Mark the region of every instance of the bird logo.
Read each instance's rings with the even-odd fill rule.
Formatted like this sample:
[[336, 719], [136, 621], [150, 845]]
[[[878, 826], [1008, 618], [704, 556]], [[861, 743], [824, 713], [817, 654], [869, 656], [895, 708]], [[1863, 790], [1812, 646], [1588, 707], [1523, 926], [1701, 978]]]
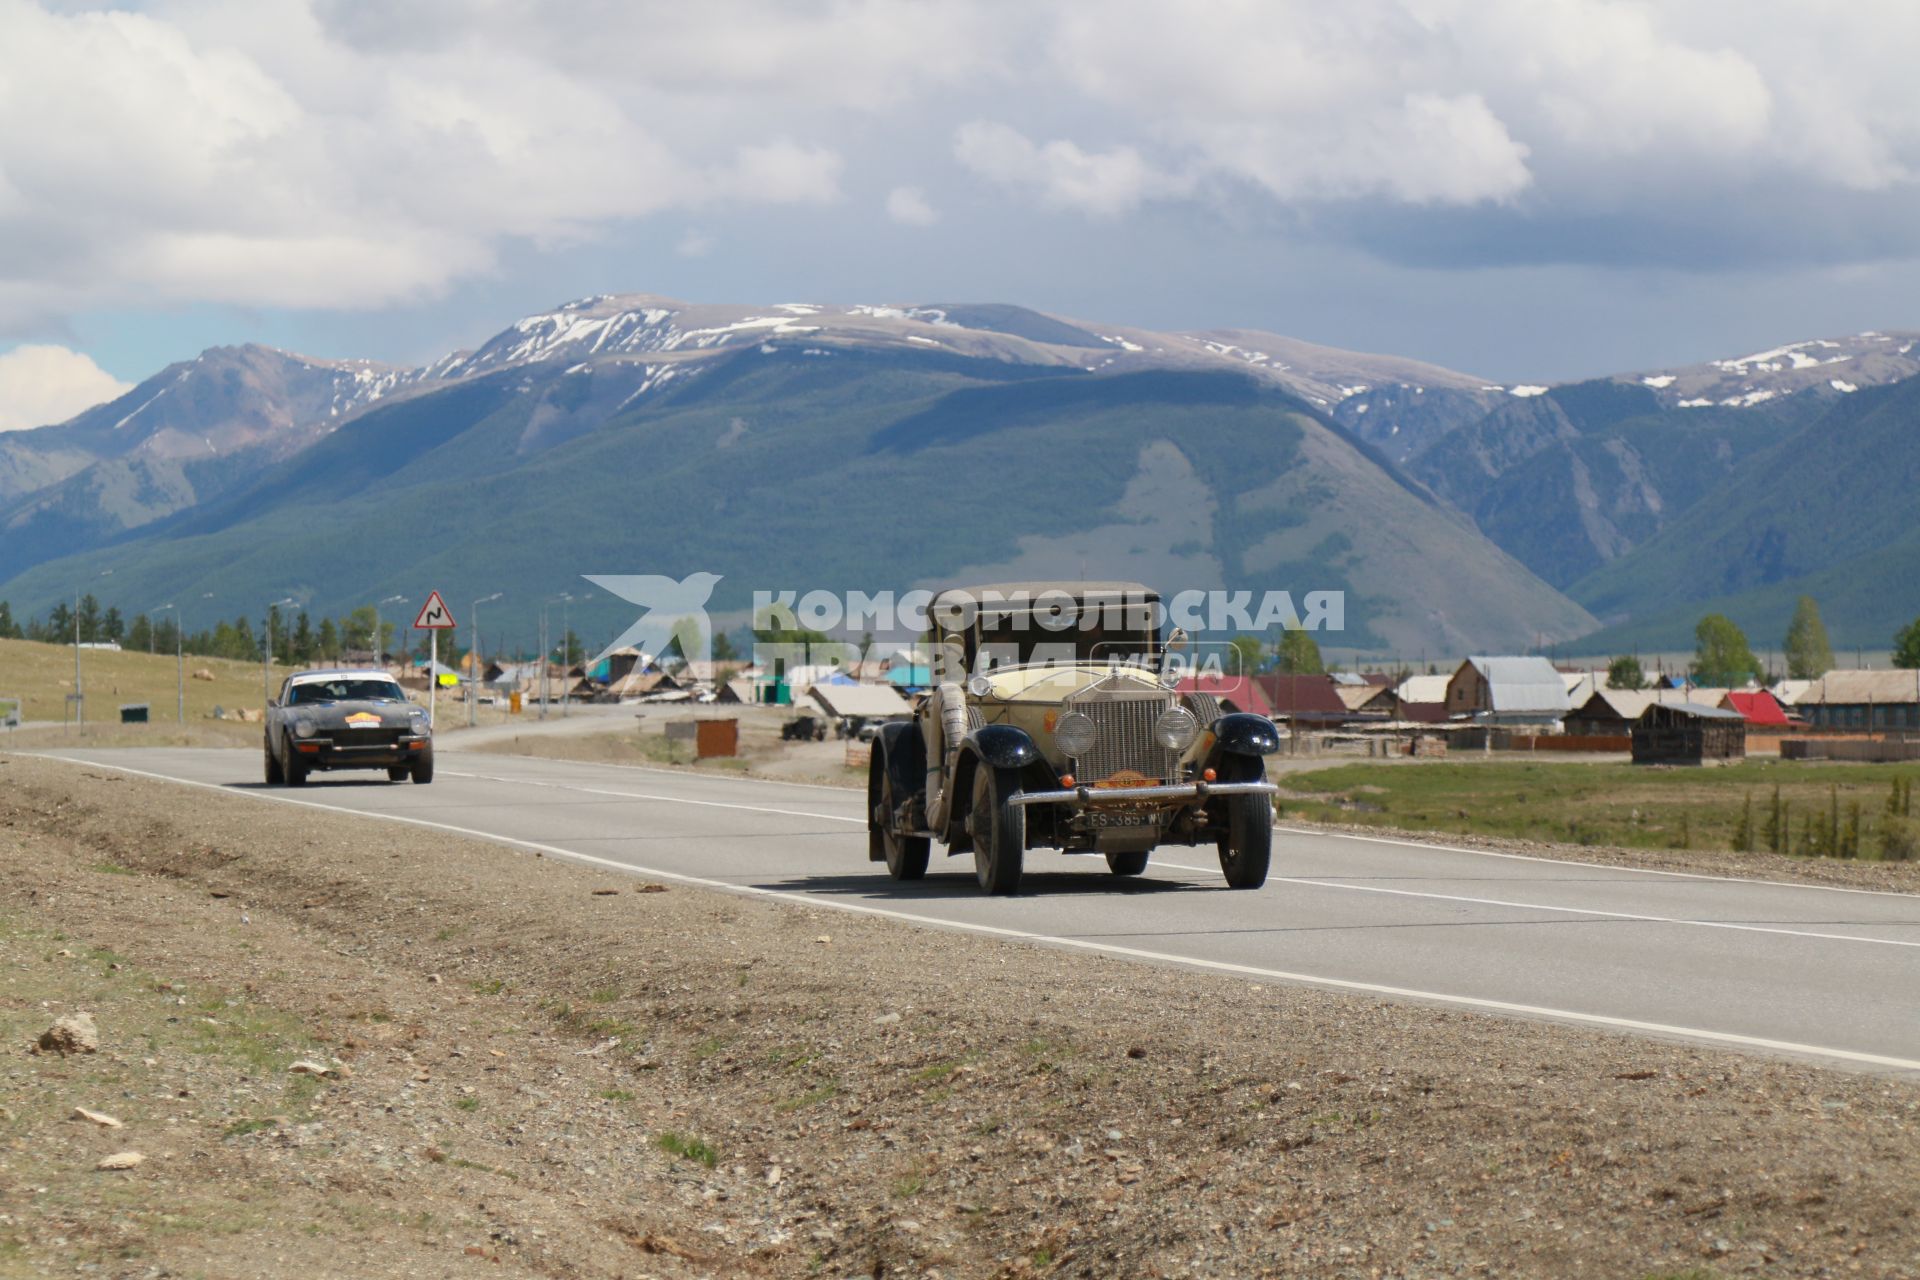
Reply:
[[711, 630], [705, 607], [722, 576], [698, 571], [679, 581], [663, 575], [581, 575], [613, 594], [647, 611], [587, 664], [592, 668], [615, 651], [631, 646], [650, 659], [658, 659], [672, 641], [679, 640], [681, 656], [692, 663], [705, 663], [710, 657]]

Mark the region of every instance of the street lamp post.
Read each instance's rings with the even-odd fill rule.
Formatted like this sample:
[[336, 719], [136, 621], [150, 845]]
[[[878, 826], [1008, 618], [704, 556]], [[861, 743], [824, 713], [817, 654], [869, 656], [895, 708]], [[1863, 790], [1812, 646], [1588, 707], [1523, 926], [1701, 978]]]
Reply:
[[[155, 615], [170, 610], [174, 611], [176, 616], [177, 715], [178, 722], [184, 725], [184, 667], [182, 631], [179, 611], [173, 602], [155, 607], [151, 612]], [[150, 623], [150, 649], [152, 645], [152, 634], [156, 627]]]
[[374, 665], [379, 668], [384, 666], [381, 660], [383, 629], [381, 610], [382, 606], [392, 603], [406, 603], [407, 597], [397, 594], [378, 601], [374, 606], [376, 617], [373, 650], [374, 648]]
[[271, 666], [273, 654], [273, 624], [274, 611], [280, 607], [293, 605], [297, 602], [291, 597], [287, 597], [270, 604], [265, 618], [263, 656], [263, 705], [271, 700]]
[[478, 630], [478, 605], [500, 599], [503, 593], [496, 592], [488, 596], [474, 601], [471, 626], [473, 645], [469, 660], [472, 668], [468, 689], [469, 727], [473, 727], [477, 722], [478, 683], [480, 655], [480, 646]]
[[[563, 684], [562, 716], [567, 717], [570, 704], [571, 633], [570, 626], [570, 605], [576, 598], [569, 593], [562, 593], [560, 598], [563, 603], [563, 627], [562, 646], [564, 655], [563, 665], [567, 673], [567, 680]], [[590, 592], [578, 598], [583, 601], [592, 597]]]

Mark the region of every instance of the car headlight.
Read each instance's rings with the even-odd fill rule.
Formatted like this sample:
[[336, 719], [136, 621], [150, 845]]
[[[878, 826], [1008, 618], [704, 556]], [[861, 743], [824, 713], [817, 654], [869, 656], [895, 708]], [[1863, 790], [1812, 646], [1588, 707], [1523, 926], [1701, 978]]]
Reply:
[[993, 692], [993, 684], [991, 679], [983, 674], [977, 674], [969, 679], [967, 689], [970, 694], [977, 698], [986, 698], [991, 696]]
[[419, 735], [426, 735], [430, 730], [428, 718], [424, 711], [415, 710], [410, 713], [412, 731]]
[[313, 737], [316, 731], [312, 722], [304, 719], [294, 721], [292, 728], [294, 735], [299, 738], [304, 739]]
[[1082, 756], [1094, 746], [1097, 736], [1097, 728], [1091, 717], [1082, 712], [1070, 711], [1061, 715], [1056, 722], [1054, 733], [1055, 742], [1064, 754], [1075, 757]]
[[1185, 708], [1176, 706], [1170, 708], [1157, 719], [1154, 726], [1154, 736], [1161, 745], [1172, 751], [1183, 751], [1194, 741], [1199, 729], [1197, 718]]

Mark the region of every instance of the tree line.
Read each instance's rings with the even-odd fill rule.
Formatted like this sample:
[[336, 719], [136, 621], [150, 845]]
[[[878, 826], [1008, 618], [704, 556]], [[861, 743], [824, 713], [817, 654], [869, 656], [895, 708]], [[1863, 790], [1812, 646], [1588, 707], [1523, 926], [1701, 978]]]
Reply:
[[[1768, 682], [1770, 675], [1755, 656], [1744, 631], [1724, 614], [1710, 614], [1700, 619], [1695, 630], [1696, 649], [1689, 673], [1696, 682], [1707, 687], [1739, 687], [1753, 680]], [[1815, 679], [1834, 668], [1834, 652], [1815, 599], [1801, 595], [1782, 644], [1789, 679]], [[1920, 669], [1920, 617], [1895, 633], [1891, 658], [1896, 668]], [[1608, 667], [1608, 687], [1616, 689], [1640, 689], [1647, 685], [1647, 675], [1636, 655], [1617, 655]]]
[[[314, 618], [305, 610], [290, 614], [274, 606], [262, 620], [243, 615], [182, 634], [179, 623], [169, 610], [152, 619], [145, 613], [126, 619], [116, 606], [103, 607], [93, 594], [85, 594], [74, 607], [60, 602], [46, 616], [17, 621], [7, 601], [0, 601], [0, 639], [22, 639], [59, 644], [119, 644], [123, 649], [170, 653], [178, 650], [200, 657], [258, 661], [263, 655], [262, 626], [271, 631], [273, 658], [281, 664], [299, 666], [341, 660], [350, 652], [366, 653], [374, 648], [377, 627], [380, 651], [389, 656], [426, 656], [430, 641], [426, 632], [403, 640], [400, 627], [392, 619], [380, 619], [372, 606], [361, 606], [340, 617]], [[464, 654], [451, 633], [444, 633], [439, 644], [440, 661], [451, 666]]]

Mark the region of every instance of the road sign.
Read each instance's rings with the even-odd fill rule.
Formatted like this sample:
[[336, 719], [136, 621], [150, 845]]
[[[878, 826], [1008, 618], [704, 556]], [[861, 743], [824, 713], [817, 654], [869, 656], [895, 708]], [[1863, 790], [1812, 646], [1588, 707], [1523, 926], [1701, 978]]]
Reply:
[[414, 629], [423, 629], [434, 630], [455, 628], [456, 622], [437, 589], [430, 593], [413, 625]]

